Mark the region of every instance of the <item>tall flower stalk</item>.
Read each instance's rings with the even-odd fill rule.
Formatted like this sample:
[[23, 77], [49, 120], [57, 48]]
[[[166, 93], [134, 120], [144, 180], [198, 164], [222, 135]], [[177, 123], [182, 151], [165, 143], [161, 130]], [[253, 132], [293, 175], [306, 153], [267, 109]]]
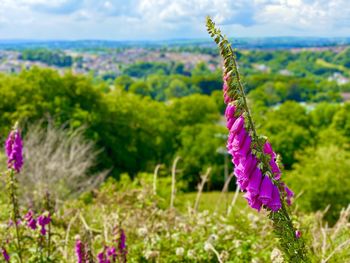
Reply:
[[21, 218], [19, 208], [17, 196], [17, 182], [15, 174], [19, 173], [23, 165], [22, 149], [23, 147], [20, 133], [17, 122], [16, 124], [6, 140], [5, 147], [7, 157], [8, 171], [7, 170], [8, 177], [8, 181], [7, 185], [11, 203], [12, 205], [11, 218], [16, 230], [16, 240], [17, 250], [20, 262], [23, 262], [22, 258], [22, 254], [21, 233], [19, 226]]
[[227, 146], [228, 151], [232, 156], [232, 161], [235, 166], [234, 172], [239, 186], [245, 193], [245, 197], [251, 207], [259, 211], [262, 207], [269, 211], [269, 218], [273, 221], [274, 230], [280, 241], [281, 247], [288, 262], [308, 262], [307, 254], [304, 241], [293, 226], [293, 224], [287, 210], [286, 203], [290, 205], [290, 199], [294, 194], [281, 180], [281, 172], [277, 163], [277, 157], [271, 146], [265, 137], [257, 134], [249, 108], [238, 68], [235, 53], [227, 39], [215, 25], [213, 21], [208, 17], [207, 20], [207, 30], [218, 46], [221, 54], [224, 60], [224, 70], [223, 74], [224, 84], [223, 88], [224, 96], [224, 101], [227, 106], [225, 113], [229, 134]]

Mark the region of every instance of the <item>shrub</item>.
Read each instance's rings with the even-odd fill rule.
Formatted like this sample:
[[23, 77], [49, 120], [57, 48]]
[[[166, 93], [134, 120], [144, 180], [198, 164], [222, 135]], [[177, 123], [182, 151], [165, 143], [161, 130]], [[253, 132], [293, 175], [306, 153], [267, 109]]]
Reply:
[[307, 149], [304, 153], [298, 156], [299, 163], [295, 164], [294, 169], [290, 174], [290, 182], [297, 195], [302, 192], [302, 198], [300, 198], [299, 202], [304, 209], [308, 211], [315, 211], [324, 209], [330, 204], [330, 208], [328, 212], [325, 216], [325, 219], [334, 222], [338, 215], [342, 207], [346, 207], [350, 202], [350, 179], [349, 175], [350, 165], [350, 153], [337, 146], [322, 146], [315, 150], [311, 148]]
[[107, 171], [100, 172], [99, 174], [91, 174], [91, 169], [95, 165], [95, 161], [98, 153], [95, 149], [94, 144], [84, 139], [84, 127], [74, 131], [69, 131], [62, 128], [53, 128], [50, 124], [44, 129], [41, 122], [30, 126], [24, 140], [24, 157], [26, 161], [24, 167], [23, 172], [19, 177], [22, 193], [27, 200], [40, 200], [46, 193], [49, 189], [51, 195], [55, 198], [62, 200], [72, 197], [77, 196], [81, 193], [97, 186], [105, 178]]

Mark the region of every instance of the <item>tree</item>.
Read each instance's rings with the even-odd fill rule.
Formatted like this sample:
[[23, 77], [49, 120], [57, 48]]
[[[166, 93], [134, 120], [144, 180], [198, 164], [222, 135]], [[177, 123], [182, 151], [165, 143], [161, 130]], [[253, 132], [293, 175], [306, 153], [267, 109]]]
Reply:
[[297, 195], [302, 192], [302, 196], [299, 201], [299, 202], [306, 211], [314, 211], [323, 210], [329, 205], [331, 205], [329, 212], [326, 215], [326, 219], [333, 223], [335, 222], [341, 209], [350, 203], [350, 179], [349, 175], [350, 165], [350, 153], [342, 148], [332, 145], [330, 146], [323, 146], [316, 149], [312, 148], [308, 148], [302, 153], [298, 155], [298, 163], [294, 165], [294, 169], [291, 173], [288, 180], [291, 184], [291, 188], [295, 191]]

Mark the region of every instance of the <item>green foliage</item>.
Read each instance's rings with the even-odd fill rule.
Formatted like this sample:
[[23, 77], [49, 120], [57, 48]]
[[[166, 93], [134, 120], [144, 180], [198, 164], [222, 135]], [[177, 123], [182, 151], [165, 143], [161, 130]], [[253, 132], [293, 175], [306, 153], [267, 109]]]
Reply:
[[348, 172], [350, 168], [350, 153], [339, 146], [329, 145], [331, 146], [322, 146], [315, 149], [309, 148], [298, 155], [299, 162], [294, 165], [294, 169], [289, 176], [289, 181], [293, 190], [298, 194], [302, 193], [300, 200], [297, 201], [305, 211], [311, 211], [324, 210], [329, 204], [330, 206], [329, 212], [326, 215], [326, 219], [333, 223], [334, 223], [341, 209], [350, 203], [350, 194], [349, 190], [350, 184], [350, 179], [348, 175]]
[[335, 114], [333, 118], [332, 123], [333, 128], [339, 131], [348, 138], [350, 135], [350, 103], [345, 103]]
[[226, 135], [226, 128], [211, 124], [198, 124], [196, 125], [184, 127], [179, 135], [180, 145], [178, 152], [178, 155], [183, 157], [182, 171], [183, 179], [189, 183], [193, 190], [200, 180], [200, 174], [204, 174], [206, 170], [209, 166], [212, 167], [212, 175], [211, 183], [216, 189], [221, 187], [224, 182], [223, 166], [224, 160], [224, 155], [220, 154], [218, 150], [225, 147], [224, 141], [221, 137]]
[[73, 59], [70, 55], [65, 55], [64, 52], [60, 51], [52, 51], [45, 49], [26, 49], [21, 52], [20, 58], [23, 60], [35, 61], [39, 61], [45, 63], [49, 65], [52, 65], [60, 67], [71, 67], [73, 63]]

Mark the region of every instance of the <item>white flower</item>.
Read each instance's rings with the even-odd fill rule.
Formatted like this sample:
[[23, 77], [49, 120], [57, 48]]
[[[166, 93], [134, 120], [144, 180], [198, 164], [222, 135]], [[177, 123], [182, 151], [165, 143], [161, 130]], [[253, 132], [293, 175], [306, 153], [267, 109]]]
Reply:
[[274, 248], [272, 251], [270, 256], [271, 262], [276, 263], [283, 263], [284, 261], [282, 253], [278, 248]]
[[187, 255], [188, 258], [195, 258], [195, 251], [193, 250], [188, 250]]
[[148, 233], [147, 228], [143, 227], [144, 228], [139, 228], [137, 231], [138, 235], [141, 237], [145, 237], [147, 234]]
[[239, 240], [235, 240], [234, 239], [233, 244], [236, 249], [240, 247], [241, 243], [241, 241]]
[[159, 252], [157, 251], [151, 251], [149, 250], [144, 253], [144, 257], [148, 260], [153, 259], [159, 256]]
[[176, 249], [176, 255], [182, 257], [184, 254], [184, 248], [180, 247], [179, 247], [177, 248]]
[[207, 241], [208, 242], [212, 244], [216, 244], [214, 243], [218, 240], [218, 236], [214, 234], [210, 235]]
[[171, 238], [175, 240], [178, 240], [179, 238], [179, 233], [175, 233], [171, 235]]
[[209, 252], [211, 250], [212, 246], [213, 245], [208, 242], [205, 242], [204, 246], [204, 250], [207, 252]]
[[225, 250], [223, 250], [220, 254], [220, 259], [224, 262], [228, 261], [229, 257], [229, 253]]

